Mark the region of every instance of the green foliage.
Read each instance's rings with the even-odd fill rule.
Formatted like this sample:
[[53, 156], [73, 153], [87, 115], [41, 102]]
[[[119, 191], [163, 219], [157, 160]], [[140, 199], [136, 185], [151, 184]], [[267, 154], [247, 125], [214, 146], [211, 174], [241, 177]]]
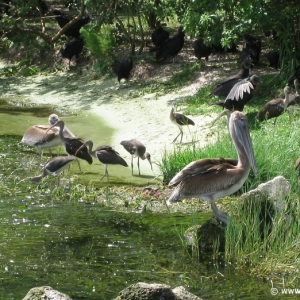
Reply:
[[226, 260], [237, 262], [240, 267], [247, 265], [252, 265], [251, 273], [261, 277], [267, 277], [271, 275], [274, 281], [281, 283], [283, 275], [285, 278], [285, 283], [288, 287], [298, 276], [296, 271], [300, 266], [299, 250], [300, 234], [299, 221], [300, 202], [298, 197], [290, 197], [286, 199], [282, 199], [280, 204], [276, 209], [273, 202], [262, 197], [257, 199], [253, 198], [233, 202], [231, 206], [231, 219], [226, 231]]
[[95, 69], [101, 73], [106, 72], [109, 67], [109, 63], [112, 59], [112, 50], [116, 45], [116, 41], [113, 30], [113, 26], [107, 25], [102, 27], [100, 31], [98, 32], [94, 30], [90, 30], [82, 29], [81, 34], [84, 38], [86, 44], [90, 51], [93, 56], [98, 59], [98, 61], [95, 66]]

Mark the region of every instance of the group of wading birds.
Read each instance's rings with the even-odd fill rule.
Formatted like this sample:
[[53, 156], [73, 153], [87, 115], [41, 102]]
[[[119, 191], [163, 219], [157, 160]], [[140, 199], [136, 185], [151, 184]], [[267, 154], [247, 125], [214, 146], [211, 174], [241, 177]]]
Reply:
[[[190, 163], [177, 173], [169, 183], [169, 186], [176, 186], [166, 203], [171, 204], [186, 198], [199, 198], [206, 201], [210, 204], [216, 218], [227, 224], [230, 217], [224, 212], [218, 210], [214, 200], [233, 194], [240, 189], [248, 177], [251, 168], [256, 176], [258, 171], [255, 159], [246, 116], [242, 111], [246, 103], [252, 98], [254, 89], [259, 83], [259, 77], [254, 75], [249, 78], [242, 79], [238, 78], [230, 90], [225, 100], [213, 103], [213, 105], [220, 105], [226, 109], [217, 119], [225, 115], [227, 116], [230, 135], [238, 155], [238, 159], [224, 158], [210, 158], [197, 160]], [[126, 161], [110, 146], [101, 146], [93, 150], [93, 142], [89, 140], [85, 142], [78, 138], [66, 127], [64, 121], [54, 114], [50, 114], [49, 119], [50, 125], [37, 125], [29, 127], [22, 138], [21, 143], [34, 147], [42, 154], [42, 149], [51, 148], [62, 144], [68, 155], [55, 157], [46, 162], [42, 174], [31, 178], [32, 182], [37, 182], [48, 175], [57, 175], [65, 169], [78, 158], [85, 160], [91, 165], [94, 157], [104, 164], [106, 170], [101, 178], [109, 177], [107, 168], [109, 164], [116, 164], [128, 167]], [[276, 118], [284, 112], [289, 105], [299, 104], [298, 86], [300, 78], [300, 65], [290, 81], [294, 82], [296, 92], [292, 94], [289, 86], [284, 87], [285, 98], [279, 98], [269, 101], [259, 112], [257, 117], [259, 121], [272, 118]], [[133, 177], [133, 158], [137, 156], [138, 171], [140, 176], [139, 160], [148, 160], [152, 169], [151, 157], [143, 143], [137, 140], [123, 140], [121, 144], [131, 155], [131, 165]], [[183, 133], [182, 126], [195, 124], [191, 119], [182, 114], [175, 112], [175, 103], [173, 103], [169, 118], [181, 130], [173, 141], [174, 143], [181, 134], [180, 144], [182, 141]], [[213, 88], [212, 94], [219, 90], [225, 91], [232, 82], [232, 76]]]

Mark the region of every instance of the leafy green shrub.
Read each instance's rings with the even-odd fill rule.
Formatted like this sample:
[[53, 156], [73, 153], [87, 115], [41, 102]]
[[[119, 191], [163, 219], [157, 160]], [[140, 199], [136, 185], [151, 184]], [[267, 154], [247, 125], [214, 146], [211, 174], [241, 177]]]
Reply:
[[110, 64], [106, 62], [111, 60], [113, 47], [114, 48], [116, 44], [115, 34], [114, 36], [113, 31], [113, 27], [110, 25], [106, 25], [101, 28], [99, 32], [92, 30], [87, 31], [86, 29], [81, 29], [81, 34], [84, 38], [85, 42], [91, 53], [93, 57], [97, 58], [99, 60], [96, 65], [96, 69], [101, 73], [105, 72], [108, 68]]

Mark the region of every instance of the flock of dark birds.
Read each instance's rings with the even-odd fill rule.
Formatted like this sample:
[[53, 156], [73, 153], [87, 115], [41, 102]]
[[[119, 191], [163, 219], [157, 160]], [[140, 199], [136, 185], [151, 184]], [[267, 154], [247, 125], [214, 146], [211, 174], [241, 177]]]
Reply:
[[[176, 186], [166, 204], [177, 202], [184, 198], [201, 198], [210, 204], [216, 218], [227, 224], [229, 220], [228, 214], [219, 211], [214, 200], [230, 195], [239, 190], [246, 180], [252, 167], [255, 174], [258, 172], [249, 131], [247, 118], [243, 111], [244, 107], [253, 97], [256, 88], [260, 82], [260, 78], [256, 75], [249, 75], [255, 65], [259, 63], [262, 46], [261, 39], [246, 34], [243, 38], [243, 49], [239, 53], [241, 68], [237, 73], [227, 78], [213, 87], [210, 96], [217, 96], [225, 98], [210, 105], [221, 106], [224, 110], [220, 117], [226, 114], [230, 134], [238, 155], [238, 159], [224, 158], [202, 159], [191, 162], [185, 167], [170, 181], [169, 186]], [[36, 125], [28, 128], [23, 137], [21, 143], [34, 147], [41, 153], [44, 148], [49, 148], [62, 144], [69, 156], [60, 156], [52, 158], [46, 163], [42, 174], [30, 179], [35, 182], [50, 174], [57, 175], [71, 164], [75, 160], [82, 159], [92, 165], [93, 157], [105, 165], [105, 171], [101, 179], [105, 177], [109, 178], [108, 165], [115, 164], [127, 167], [126, 161], [110, 146], [104, 145], [93, 150], [93, 142], [89, 140], [85, 142], [73, 135], [58, 116], [53, 114], [49, 118], [50, 125]], [[182, 26], [178, 27], [178, 32], [172, 37], [162, 26], [160, 22], [156, 22], [155, 29], [150, 37], [154, 46], [149, 48], [151, 53], [155, 52], [155, 59], [158, 64], [173, 58], [173, 62], [183, 48], [185, 40], [185, 34]], [[270, 101], [258, 112], [257, 119], [261, 122], [272, 118], [276, 118], [285, 112], [288, 106], [300, 104], [298, 89], [300, 77], [300, 65], [296, 70], [294, 75], [290, 78], [289, 83], [295, 85], [295, 94], [288, 85], [284, 89], [285, 98], [277, 98]], [[75, 39], [65, 44], [61, 51], [61, 56], [71, 60], [73, 56], [78, 57], [84, 46], [84, 42], [80, 35], [80, 28], [90, 21], [90, 16], [85, 16], [66, 30], [64, 35]], [[140, 177], [139, 159], [148, 160], [152, 169], [151, 157], [146, 148], [140, 141], [134, 139], [120, 142], [122, 146], [131, 154], [131, 167], [133, 176], [133, 157], [138, 156], [137, 164]], [[112, 67], [120, 85], [122, 79], [128, 80], [134, 64], [131, 57], [124, 57], [114, 61]], [[215, 52], [225, 52], [221, 45], [205, 45], [203, 37], [201, 37], [194, 42], [194, 54], [198, 59], [205, 58], [206, 65], [211, 54]], [[195, 125], [194, 121], [182, 114], [175, 112], [175, 103], [173, 103], [170, 115], [171, 122], [178, 126], [180, 131], [173, 141], [174, 143], [181, 135], [180, 144], [182, 141], [183, 133], [182, 126]], [[73, 19], [57, 9], [51, 12], [61, 29]], [[270, 67], [279, 68], [279, 53], [270, 52], [268, 56]], [[38, 7], [42, 14], [48, 11], [43, 0], [38, 0]], [[233, 45], [227, 52], [238, 52], [237, 46]]]

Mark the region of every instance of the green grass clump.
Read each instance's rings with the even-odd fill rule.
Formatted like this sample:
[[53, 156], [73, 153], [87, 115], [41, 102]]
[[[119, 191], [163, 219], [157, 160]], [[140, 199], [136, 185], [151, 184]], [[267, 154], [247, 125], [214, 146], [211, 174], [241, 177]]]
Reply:
[[[295, 162], [300, 154], [300, 109], [296, 107], [291, 107], [279, 117], [274, 125], [275, 118], [259, 123], [256, 118], [257, 113], [266, 102], [276, 97], [282, 91], [287, 81], [279, 77], [264, 76], [255, 97], [245, 107], [244, 111], [248, 117], [250, 133], [258, 169], [258, 176], [251, 171], [241, 190], [230, 196], [230, 210], [231, 221], [227, 229], [226, 238], [226, 259], [240, 267], [249, 267], [252, 274], [263, 277], [268, 276], [275, 279], [285, 280], [287, 284], [299, 279], [298, 271], [300, 267], [300, 252], [299, 215], [300, 209], [299, 186], [298, 182], [299, 174], [295, 169]], [[177, 147], [172, 153], [165, 153], [160, 166], [165, 183], [169, 182], [175, 174], [192, 161], [204, 158], [237, 158], [237, 154], [228, 132], [225, 116], [211, 130], [219, 133], [217, 137], [213, 143], [201, 148], [195, 142], [189, 146]], [[283, 209], [278, 211], [271, 200], [262, 198], [248, 201], [240, 199], [241, 193], [254, 189], [260, 184], [268, 181], [279, 175], [283, 176], [289, 181], [291, 188], [288, 198], [283, 200]], [[188, 107], [186, 112], [201, 111], [208, 111], [206, 97], [211, 89], [206, 87], [200, 90], [196, 96], [190, 98], [186, 103]], [[217, 111], [216, 106], [212, 110]]]

